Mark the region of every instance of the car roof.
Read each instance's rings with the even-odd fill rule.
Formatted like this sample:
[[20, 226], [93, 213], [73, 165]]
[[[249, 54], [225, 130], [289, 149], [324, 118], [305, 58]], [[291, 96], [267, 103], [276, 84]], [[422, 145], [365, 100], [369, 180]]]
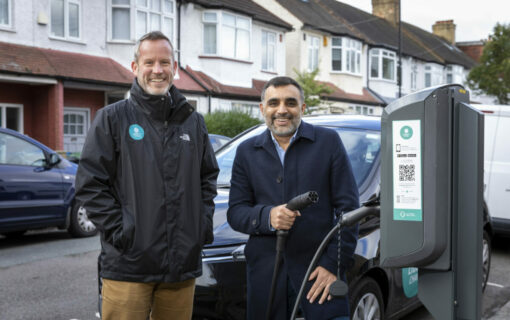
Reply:
[[31, 143], [39, 147], [49, 154], [54, 153], [56, 152], [38, 141], [32, 138], [17, 131], [5, 128], [0, 127], [0, 132], [12, 135], [22, 139]]
[[339, 115], [331, 114], [329, 115], [316, 115], [304, 116], [302, 119], [306, 122], [316, 125], [326, 126], [341, 127], [364, 129], [379, 131], [381, 130], [381, 118], [375, 116], [353, 115]]

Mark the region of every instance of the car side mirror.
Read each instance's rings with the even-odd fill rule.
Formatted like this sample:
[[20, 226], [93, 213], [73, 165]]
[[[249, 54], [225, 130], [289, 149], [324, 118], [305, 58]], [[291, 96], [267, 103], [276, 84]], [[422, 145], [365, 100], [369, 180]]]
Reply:
[[52, 154], [50, 154], [49, 159], [49, 163], [48, 163], [50, 167], [57, 165], [61, 160], [58, 154], [54, 153]]

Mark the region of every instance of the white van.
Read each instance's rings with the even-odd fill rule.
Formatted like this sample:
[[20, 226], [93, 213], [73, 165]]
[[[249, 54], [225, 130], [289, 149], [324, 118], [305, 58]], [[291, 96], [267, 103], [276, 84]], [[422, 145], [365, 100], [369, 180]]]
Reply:
[[510, 235], [510, 106], [502, 105], [479, 105], [473, 104], [472, 106], [483, 112], [485, 116], [484, 160], [484, 194], [490, 214], [492, 218], [494, 233], [502, 235]]

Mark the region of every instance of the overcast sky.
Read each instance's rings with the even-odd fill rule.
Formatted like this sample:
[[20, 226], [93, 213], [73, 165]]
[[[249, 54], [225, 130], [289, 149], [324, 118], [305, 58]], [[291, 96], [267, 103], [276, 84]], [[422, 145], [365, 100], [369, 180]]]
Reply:
[[[506, 24], [510, 24], [510, 0], [401, 0], [402, 10], [401, 14], [403, 21], [413, 24], [427, 31], [432, 32], [432, 26], [436, 21], [453, 19], [456, 26], [456, 41], [475, 41], [488, 38], [497, 22]], [[350, 5], [371, 13], [372, 11], [372, 0], [339, 0], [339, 1]]]

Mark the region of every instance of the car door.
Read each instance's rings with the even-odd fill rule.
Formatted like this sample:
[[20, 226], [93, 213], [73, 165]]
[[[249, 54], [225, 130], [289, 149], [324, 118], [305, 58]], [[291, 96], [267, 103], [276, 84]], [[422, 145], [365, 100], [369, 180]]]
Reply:
[[64, 191], [61, 173], [46, 166], [46, 156], [43, 150], [34, 144], [20, 137], [0, 131], [0, 230], [4, 231], [26, 229], [44, 226], [45, 222], [49, 222], [58, 218], [62, 218], [64, 214]]

